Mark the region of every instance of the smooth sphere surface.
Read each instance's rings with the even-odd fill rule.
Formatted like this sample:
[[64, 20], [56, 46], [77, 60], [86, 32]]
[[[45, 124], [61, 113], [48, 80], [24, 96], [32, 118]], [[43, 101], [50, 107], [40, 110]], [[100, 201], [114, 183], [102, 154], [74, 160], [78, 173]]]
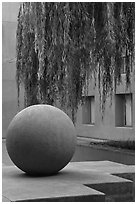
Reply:
[[15, 116], [11, 122], [8, 128], [6, 140], [6, 145], [8, 153], [11, 159], [15, 165], [23, 171], [29, 174], [36, 175], [48, 175], [56, 173], [66, 166], [71, 159], [74, 153], [76, 144], [76, 133], [75, 128], [71, 120], [64, 112], [57, 108], [49, 105], [34, 105], [24, 109]]

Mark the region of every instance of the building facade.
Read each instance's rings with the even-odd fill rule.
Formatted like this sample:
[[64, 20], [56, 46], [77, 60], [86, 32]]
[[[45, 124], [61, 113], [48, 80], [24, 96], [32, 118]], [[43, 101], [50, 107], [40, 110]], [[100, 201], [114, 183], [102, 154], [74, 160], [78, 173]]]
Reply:
[[103, 119], [102, 118], [100, 110], [100, 100], [99, 96], [98, 87], [94, 88], [94, 84], [93, 79], [90, 83], [89, 87], [88, 96], [86, 96], [86, 100], [85, 104], [81, 105], [78, 110], [77, 117], [77, 126], [76, 124], [77, 133], [79, 136], [92, 138], [102, 139], [117, 140], [134, 140], [135, 138], [135, 84], [134, 75], [132, 72], [131, 80], [131, 84], [127, 89], [126, 82], [126, 75], [124, 72], [121, 77], [122, 77], [122, 81], [121, 83], [117, 88], [116, 92], [113, 96], [111, 101], [110, 97], [107, 99]]
[[[78, 110], [77, 115], [77, 120], [76, 125], [77, 135], [83, 137], [95, 138], [99, 139], [120, 140], [135, 140], [135, 92], [134, 73], [131, 82], [131, 86], [127, 89], [125, 81], [125, 75], [123, 72], [122, 77], [122, 82], [117, 88], [117, 92], [113, 95], [112, 102], [109, 97], [106, 102], [106, 106], [103, 121], [100, 111], [100, 101], [99, 96], [98, 87], [94, 87], [94, 81], [92, 80], [90, 81], [88, 95], [87, 95], [85, 104], [81, 105]], [[24, 98], [23, 93], [21, 90], [20, 107], [18, 109], [17, 100], [16, 73], [16, 37], [17, 19], [20, 2], [3, 2], [2, 5], [2, 62], [2, 137], [5, 138], [6, 136], [6, 131], [9, 124], [12, 119], [23, 107], [23, 102]]]
[[[17, 19], [19, 8], [20, 3], [14, 2], [3, 2], [2, 5], [2, 137], [5, 138], [6, 136], [6, 131], [9, 124], [12, 119], [16, 114], [19, 110], [17, 102], [17, 97], [16, 76], [16, 37]], [[20, 109], [23, 108], [23, 104], [21, 102], [21, 105]], [[23, 100], [20, 101], [22, 102]]]

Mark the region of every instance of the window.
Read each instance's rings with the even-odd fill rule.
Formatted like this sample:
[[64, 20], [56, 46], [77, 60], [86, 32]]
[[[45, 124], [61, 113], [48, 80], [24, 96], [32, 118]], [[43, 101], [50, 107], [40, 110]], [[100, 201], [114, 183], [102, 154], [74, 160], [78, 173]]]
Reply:
[[82, 116], [83, 124], [94, 124], [95, 122], [95, 97], [93, 96], [87, 96], [85, 100], [85, 102], [82, 107]]
[[125, 74], [126, 72], [126, 59], [127, 58], [123, 57], [123, 62], [121, 70], [121, 74]]
[[115, 122], [116, 126], [132, 126], [132, 94], [117, 94], [115, 97]]
[[[123, 56], [123, 63], [121, 69], [121, 74], [125, 74], [126, 72], [126, 56]], [[132, 61], [130, 56], [129, 59], [130, 72], [132, 72]]]

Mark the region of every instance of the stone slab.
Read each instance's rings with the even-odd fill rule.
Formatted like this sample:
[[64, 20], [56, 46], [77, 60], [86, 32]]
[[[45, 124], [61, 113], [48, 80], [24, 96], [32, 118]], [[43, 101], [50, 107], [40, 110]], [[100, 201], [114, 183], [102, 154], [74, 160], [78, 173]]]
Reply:
[[113, 173], [134, 173], [134, 167], [107, 161], [100, 161], [94, 162], [72, 162], [67, 165], [64, 169], [57, 174], [53, 176], [45, 177], [31, 177], [24, 173], [15, 166], [3, 167], [3, 181], [2, 185], [3, 203], [6, 199], [12, 201], [71, 201], [99, 201], [97, 202], [105, 201], [106, 194], [113, 194], [113, 195], [121, 193], [124, 194], [128, 192], [132, 191], [132, 181], [110, 174]]
[[59, 199], [68, 201], [75, 200], [80, 201], [81, 199], [84, 201], [88, 201], [89, 199], [94, 201], [98, 200], [103, 201], [104, 199], [104, 194], [93, 189], [91, 189], [81, 184], [73, 182], [73, 183], [68, 179], [63, 181], [65, 182], [60, 181], [60, 173], [54, 176], [44, 177], [31, 177], [23, 173], [14, 166], [10, 167], [4, 167], [3, 170], [3, 193], [4, 199], [8, 199], [11, 201], [34, 201], [32, 200], [38, 201], [42, 200], [43, 201], [48, 201], [53, 199], [54, 197], [54, 201]]
[[75, 162], [69, 163], [68, 167], [66, 167], [72, 169], [76, 168], [76, 169], [80, 168], [81, 172], [83, 169], [88, 171], [89, 170], [94, 170], [92, 171], [107, 173], [112, 174], [129, 173], [135, 173], [135, 166], [133, 165], [125, 165], [123, 164], [110, 161], [91, 161], [93, 162], [89, 161], [90, 162], [86, 161], [81, 161], [83, 162]]

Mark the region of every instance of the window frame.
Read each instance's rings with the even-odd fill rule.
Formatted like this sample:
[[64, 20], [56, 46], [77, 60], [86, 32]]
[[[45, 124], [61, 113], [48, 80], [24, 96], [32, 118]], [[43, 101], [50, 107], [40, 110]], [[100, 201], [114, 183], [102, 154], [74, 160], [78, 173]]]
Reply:
[[[89, 96], [85, 96], [84, 99], [84, 103], [82, 105], [82, 124], [87, 125], [95, 125], [95, 97], [96, 96], [93, 95]], [[89, 108], [90, 106], [90, 110], [88, 112], [89, 114], [85, 120], [85, 115], [86, 109], [89, 109], [87, 108], [88, 106]], [[92, 102], [94, 101], [94, 106], [92, 106]], [[84, 106], [86, 106], [86, 102], [87, 104], [87, 107]], [[91, 117], [94, 115], [94, 118]], [[94, 107], [94, 109], [91, 108]], [[92, 112], [93, 110], [94, 112], [94, 113]], [[88, 121], [83, 121], [86, 120]]]
[[[133, 106], [132, 93], [123, 93], [121, 94], [115, 94], [115, 126], [118, 127], [133, 127]], [[126, 124], [127, 118], [126, 100], [126, 96], [130, 96], [131, 101], [130, 99], [131, 107], [130, 105], [131, 111], [130, 110], [131, 121], [131, 125]], [[121, 115], [119, 116], [116, 114], [121, 113]], [[120, 106], [119, 107], [116, 105], [120, 104]], [[116, 110], [118, 107], [118, 111]], [[123, 119], [119, 119], [119, 117], [121, 118]]]

